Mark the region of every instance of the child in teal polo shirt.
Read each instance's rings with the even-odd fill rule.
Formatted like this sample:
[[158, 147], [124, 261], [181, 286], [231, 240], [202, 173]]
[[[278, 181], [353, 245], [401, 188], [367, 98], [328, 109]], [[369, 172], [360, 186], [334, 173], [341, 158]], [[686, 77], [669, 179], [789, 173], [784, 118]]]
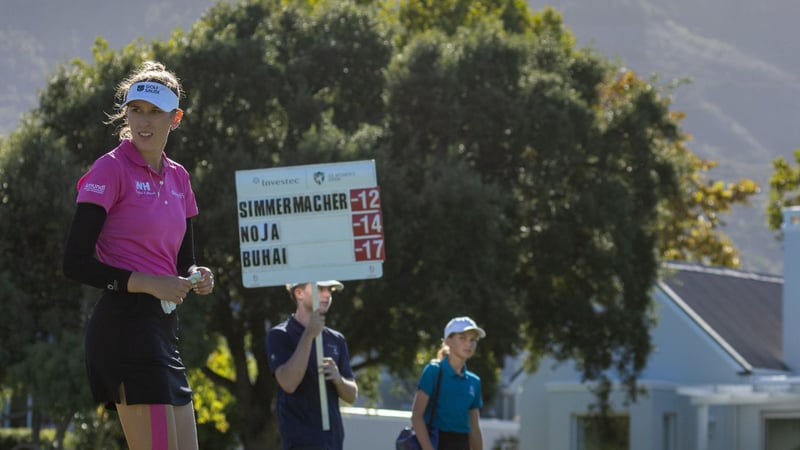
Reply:
[[[483, 405], [480, 377], [467, 369], [466, 361], [474, 355], [479, 340], [487, 335], [471, 318], [463, 316], [454, 318], [446, 324], [442, 346], [438, 353], [439, 360], [427, 364], [420, 379], [412, 408], [412, 425], [423, 450], [483, 450], [482, 433], [480, 427], [480, 409]], [[431, 424], [438, 432], [438, 446], [436, 447], [430, 442], [427, 424]], [[436, 396], [436, 411], [431, 419], [429, 404], [433, 403], [433, 396], [440, 370], [441, 378]]]

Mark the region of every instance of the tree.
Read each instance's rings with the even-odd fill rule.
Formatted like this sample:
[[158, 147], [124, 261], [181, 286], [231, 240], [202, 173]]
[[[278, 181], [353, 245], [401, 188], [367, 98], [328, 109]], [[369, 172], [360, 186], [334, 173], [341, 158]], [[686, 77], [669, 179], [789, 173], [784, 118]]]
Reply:
[[38, 444], [40, 422], [45, 416], [56, 420], [59, 426], [59, 441], [63, 440], [65, 428], [72, 414], [86, 406], [86, 402], [71, 403], [78, 391], [69, 388], [65, 391], [53, 390], [58, 384], [55, 380], [62, 380], [67, 385], [74, 381], [69, 375], [82, 374], [82, 363], [75, 361], [79, 366], [52, 364], [37, 364], [35, 376], [29, 376], [30, 363], [55, 362], [56, 358], [45, 355], [54, 349], [65, 350], [62, 339], [69, 339], [80, 333], [81, 315], [86, 308], [78, 287], [63, 284], [59, 265], [65, 217], [72, 205], [66, 188], [75, 182], [64, 169], [73, 164], [62, 139], [35, 126], [33, 121], [26, 121], [18, 132], [0, 144], [0, 231], [3, 237], [0, 243], [0, 300], [5, 312], [0, 317], [0, 337], [3, 343], [0, 353], [0, 383], [14, 387], [17, 395], [32, 395], [36, 401], [33, 405], [34, 430], [33, 441]]
[[574, 40], [554, 11], [548, 9], [526, 21], [532, 31], [520, 39], [508, 38], [504, 21], [478, 21], [470, 28], [437, 27], [438, 19], [420, 20], [421, 15], [438, 13], [419, 10], [417, 2], [404, 2], [427, 35], [412, 37], [395, 72], [389, 69], [389, 108], [402, 138], [397, 151], [409, 160], [416, 148], [435, 156], [427, 161], [439, 161], [452, 154], [469, 163], [487, 181], [516, 191], [512, 229], [521, 231], [511, 238], [517, 251], [517, 278], [514, 285], [522, 300], [532, 367], [544, 352], [561, 359], [576, 359], [587, 380], [601, 379], [601, 407], [609, 386], [605, 372], [612, 367], [635, 395], [635, 381], [649, 355], [650, 301], [648, 294], [658, 274], [659, 257], [737, 266], [738, 254], [720, 229], [720, 215], [757, 192], [757, 185], [748, 179], [726, 185], [703, 175], [715, 164], [698, 158], [685, 147], [686, 135], [680, 131], [681, 114], [669, 112], [669, 96], [629, 71], [620, 72], [590, 52], [574, 49]]
[[[760, 191], [759, 185], [751, 179], [742, 179], [736, 182], [727, 183], [709, 178], [707, 174], [716, 166], [716, 162], [705, 160], [690, 152], [686, 146], [687, 135], [681, 134], [681, 138], [668, 151], [672, 154], [679, 181], [679, 192], [664, 203], [658, 211], [662, 215], [658, 249], [663, 260], [693, 261], [703, 264], [736, 268], [740, 266], [739, 253], [728, 236], [719, 230], [723, 223], [723, 214], [730, 213], [732, 206], [738, 204], [749, 205], [749, 199]], [[679, 113], [672, 113], [677, 123], [684, 117]]]
[[779, 157], [773, 160], [773, 172], [770, 178], [769, 183], [770, 187], [769, 200], [766, 211], [768, 224], [771, 229], [776, 231], [780, 230], [783, 223], [783, 209], [787, 207], [794, 206], [800, 204], [800, 197], [797, 193], [800, 186], [800, 150], [794, 151], [795, 166], [792, 166], [784, 157]]
[[[85, 377], [82, 350], [83, 334], [74, 332], [66, 332], [61, 337], [50, 342], [39, 341], [26, 347], [26, 359], [11, 368], [11, 378], [16, 384], [25, 386], [24, 392], [28, 392], [32, 397], [37, 412], [43, 412], [56, 424], [56, 440], [57, 448], [63, 448], [67, 429], [77, 411], [88, 411], [92, 409], [91, 396]], [[34, 439], [39, 437], [34, 433]]]

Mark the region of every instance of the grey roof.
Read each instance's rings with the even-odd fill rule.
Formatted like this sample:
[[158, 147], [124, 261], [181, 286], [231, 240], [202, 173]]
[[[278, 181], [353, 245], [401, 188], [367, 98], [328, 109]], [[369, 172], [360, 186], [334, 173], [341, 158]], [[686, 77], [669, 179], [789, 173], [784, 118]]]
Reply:
[[778, 276], [758, 274], [731, 269], [680, 263], [668, 263], [662, 282], [702, 319], [709, 327], [754, 369], [787, 370], [782, 358], [782, 296], [783, 278]]

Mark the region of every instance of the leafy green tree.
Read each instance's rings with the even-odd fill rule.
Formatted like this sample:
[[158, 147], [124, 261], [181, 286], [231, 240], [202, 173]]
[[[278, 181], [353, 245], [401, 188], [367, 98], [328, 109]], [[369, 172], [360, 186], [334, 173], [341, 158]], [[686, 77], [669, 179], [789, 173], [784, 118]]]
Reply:
[[91, 396], [85, 377], [82, 346], [83, 340], [83, 333], [69, 332], [50, 342], [39, 341], [27, 347], [25, 360], [11, 367], [11, 379], [14, 384], [23, 385], [27, 388], [22, 392], [28, 392], [33, 398], [37, 411], [44, 412], [56, 424], [56, 435], [55, 442], [58, 448], [64, 448], [64, 441], [68, 427], [77, 411], [89, 411], [92, 407]]
[[794, 151], [794, 156], [795, 162], [794, 166], [784, 158], [780, 156], [773, 161], [773, 172], [769, 181], [770, 188], [769, 197], [769, 202], [767, 206], [767, 221], [770, 229], [777, 231], [780, 230], [783, 222], [783, 214], [782, 210], [787, 207], [794, 206], [800, 204], [800, 195], [798, 195], [798, 187], [800, 187], [800, 149]]
[[499, 19], [507, 32], [520, 33], [531, 30], [534, 25], [534, 20], [526, 3], [519, 0], [405, 0], [400, 2], [386, 2], [388, 7], [393, 8], [399, 3], [399, 9], [396, 16], [403, 29], [410, 35], [437, 28], [447, 34], [454, 34], [459, 28], [484, 21], [488, 17]]
[[[587, 379], [598, 379], [612, 366], [624, 380], [633, 383], [649, 352], [648, 294], [657, 273], [655, 221], [657, 204], [676, 188], [668, 160], [658, 151], [657, 142], [673, 139], [677, 131], [654, 93], [641, 89], [630, 101], [604, 102], [595, 86], [608, 81], [611, 68], [589, 52], [577, 52], [564, 44], [559, 23], [540, 28], [535, 39], [507, 38], [496, 22], [488, 21], [450, 36], [430, 32], [412, 40], [405, 51], [405, 60], [389, 70], [391, 119], [397, 121], [394, 151], [404, 159], [436, 166], [450, 156], [467, 162], [488, 186], [498, 186], [513, 206], [508, 216], [512, 223], [504, 246], [516, 249], [514, 281], [516, 308], [520, 308], [526, 347], [532, 351], [533, 361], [546, 352], [560, 359], [575, 358]], [[417, 152], [433, 153], [433, 158], [415, 156]]]
[[[731, 240], [721, 229], [724, 214], [730, 213], [733, 204], [749, 205], [751, 197], [759, 192], [759, 184], [750, 179], [742, 179], [735, 182], [725, 182], [711, 179], [707, 174], [716, 166], [716, 162], [705, 160], [690, 152], [686, 147], [687, 136], [683, 135], [668, 152], [672, 154], [679, 181], [679, 192], [662, 204], [659, 211], [662, 216], [658, 249], [662, 258], [668, 260], [691, 261], [709, 265], [732, 267], [740, 267], [740, 255]], [[675, 120], [679, 121], [683, 118], [682, 114], [674, 113]]]
[[[36, 368], [36, 376], [12, 376], [15, 369], [26, 375], [32, 362], [57, 361], [48, 351], [66, 352], [62, 340], [81, 332], [81, 313], [85, 310], [79, 288], [62, 282], [60, 256], [65, 216], [72, 206], [67, 187], [75, 182], [63, 168], [72, 164], [70, 154], [65, 148], [63, 139], [26, 121], [20, 130], [0, 144], [0, 236], [0, 301], [5, 312], [0, 317], [0, 339], [3, 343], [0, 353], [0, 383], [14, 388], [15, 395], [33, 395], [34, 443], [38, 442], [42, 417], [51, 417], [59, 423], [59, 442], [63, 441], [63, 433], [71, 415], [87, 404], [71, 403], [77, 391], [70, 389], [64, 392], [52, 390], [60, 380], [67, 385], [75, 381], [70, 377], [83, 372], [80, 360], [75, 361], [78, 365], [43, 364]], [[77, 357], [76, 352], [69, 352], [70, 357]]]
[[[78, 289], [65, 289], [55, 281], [61, 279], [59, 260], [53, 258], [61, 252], [63, 219], [72, 206], [66, 186], [74, 185], [75, 180], [64, 173], [64, 166], [70, 164], [71, 158], [60, 140], [55, 135], [27, 126], [3, 143], [0, 149], [0, 202], [2, 209], [0, 216], [0, 232], [3, 238], [0, 244], [0, 282], [8, 289], [3, 289], [5, 314], [0, 319], [3, 341], [3, 353], [11, 359], [2, 362], [17, 362], [25, 344], [52, 337], [48, 330], [57, 333], [63, 329], [72, 330], [80, 328], [80, 307]], [[3, 363], [2, 368], [10, 367]]]
[[510, 185], [517, 193], [517, 213], [511, 229], [522, 230], [513, 239], [518, 250], [517, 277], [514, 284], [522, 304], [531, 367], [546, 353], [561, 359], [575, 359], [587, 380], [599, 380], [600, 408], [606, 411], [610, 382], [606, 372], [612, 369], [627, 386], [633, 399], [637, 392], [635, 381], [649, 354], [650, 305], [649, 292], [658, 272], [658, 256], [736, 266], [739, 258], [726, 236], [719, 231], [719, 216], [757, 192], [757, 185], [748, 179], [726, 185], [703, 177], [712, 164], [700, 160], [685, 148], [677, 114], [670, 114], [668, 98], [654, 86], [627, 72], [619, 74], [593, 54], [573, 49], [574, 42], [556, 14], [549, 10], [533, 18], [535, 39], [515, 41], [487, 23], [453, 33], [428, 33], [419, 39], [412, 38], [395, 73], [390, 69], [389, 109], [405, 135], [399, 149], [404, 158], [411, 158], [415, 148], [435, 153], [434, 162], [453, 152], [476, 168], [486, 180]]

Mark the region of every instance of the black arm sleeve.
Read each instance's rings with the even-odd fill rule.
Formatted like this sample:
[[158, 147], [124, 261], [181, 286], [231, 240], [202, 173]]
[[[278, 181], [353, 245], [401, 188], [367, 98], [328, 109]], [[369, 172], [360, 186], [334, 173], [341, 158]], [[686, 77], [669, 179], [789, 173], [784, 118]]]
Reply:
[[101, 230], [106, 218], [106, 212], [101, 206], [89, 203], [79, 203], [77, 207], [65, 245], [62, 265], [64, 273], [67, 277], [91, 286], [122, 292], [127, 292], [128, 281], [131, 275], [131, 271], [114, 267], [101, 262], [95, 256], [95, 247]]
[[196, 265], [196, 260], [194, 251], [193, 234], [193, 228], [191, 218], [186, 218], [186, 231], [177, 256], [177, 268], [178, 274], [185, 277], [188, 276], [189, 270]]

